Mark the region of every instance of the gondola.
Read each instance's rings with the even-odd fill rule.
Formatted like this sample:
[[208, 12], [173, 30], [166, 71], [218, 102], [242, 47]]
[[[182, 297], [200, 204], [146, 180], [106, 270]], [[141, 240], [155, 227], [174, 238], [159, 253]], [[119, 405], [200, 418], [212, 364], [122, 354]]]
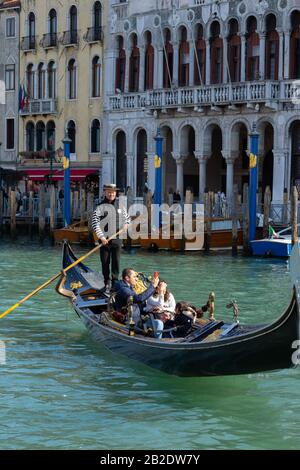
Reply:
[[[141, 329], [134, 336], [130, 336], [128, 325], [117, 322], [110, 314], [109, 298], [104, 290], [100, 275], [94, 272], [81, 262], [63, 274], [57, 288], [59, 293], [68, 297], [75, 311], [83, 322], [91, 336], [95, 341], [102, 344], [114, 353], [119, 353], [129, 358], [161, 371], [179, 376], [215, 376], [257, 373], [295, 367], [293, 357], [295, 341], [299, 339], [299, 309], [296, 286], [293, 288], [291, 301], [289, 306], [279, 319], [270, 324], [262, 325], [248, 325], [242, 324], [237, 321], [230, 323], [219, 321], [210, 321], [203, 326], [198, 326], [184, 338], [167, 338], [157, 339], [145, 335]], [[63, 246], [63, 255], [62, 266], [63, 270], [77, 259], [69, 245], [66, 241]]]

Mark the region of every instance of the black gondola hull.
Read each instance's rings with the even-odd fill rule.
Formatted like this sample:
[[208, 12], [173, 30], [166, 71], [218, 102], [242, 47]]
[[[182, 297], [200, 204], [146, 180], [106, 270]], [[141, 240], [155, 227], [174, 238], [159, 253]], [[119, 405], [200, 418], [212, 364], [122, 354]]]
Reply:
[[[294, 288], [291, 303], [283, 315], [275, 322], [266, 326], [253, 326], [253, 330], [241, 335], [205, 343], [167, 342], [139, 336], [131, 337], [124, 333], [99, 323], [97, 317], [88, 309], [82, 309], [78, 307], [76, 300], [72, 302], [74, 308], [94, 340], [102, 344], [114, 353], [121, 354], [156, 369], [180, 376], [208, 376], [248, 374], [294, 367], [292, 358], [294, 351], [295, 341], [299, 340], [299, 310], [296, 293]], [[65, 247], [64, 260], [64, 266], [75, 260], [74, 253]], [[72, 280], [76, 279], [76, 267], [72, 273]], [[80, 277], [80, 270], [89, 269], [82, 265], [77, 273]]]

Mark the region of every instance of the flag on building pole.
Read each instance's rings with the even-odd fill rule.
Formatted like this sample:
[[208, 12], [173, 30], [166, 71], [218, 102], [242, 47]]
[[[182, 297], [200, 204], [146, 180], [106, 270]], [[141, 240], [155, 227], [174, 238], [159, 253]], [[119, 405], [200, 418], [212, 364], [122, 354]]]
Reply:
[[22, 85], [20, 85], [19, 90], [19, 111], [23, 111], [22, 105], [23, 99], [23, 90]]

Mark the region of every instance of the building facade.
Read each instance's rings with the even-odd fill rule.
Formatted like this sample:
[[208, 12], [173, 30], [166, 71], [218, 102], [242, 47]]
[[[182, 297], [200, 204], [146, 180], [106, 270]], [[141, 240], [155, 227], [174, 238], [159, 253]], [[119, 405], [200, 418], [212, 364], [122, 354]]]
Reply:
[[63, 176], [61, 171], [62, 141], [66, 132], [71, 141], [71, 179], [77, 181], [83, 181], [86, 176], [94, 173], [99, 174], [101, 166], [101, 149], [103, 82], [103, 46], [105, 3], [92, 0], [76, 1], [68, 0], [61, 2], [53, 0], [23, 0], [20, 21], [20, 80], [22, 95], [22, 104], [20, 114], [19, 139], [20, 143], [20, 167], [30, 179], [41, 180], [49, 173], [50, 163], [53, 167], [53, 180], [62, 180]]
[[5, 0], [0, 2], [0, 163], [1, 179], [6, 180], [5, 175], [10, 174], [16, 171], [18, 154], [18, 113], [19, 69], [19, 19], [20, 5], [19, 1], [11, 0]]
[[177, 0], [120, 1], [110, 0], [107, 41], [105, 45], [106, 85], [105, 118], [102, 177], [104, 183], [113, 180], [120, 186], [132, 186], [135, 196], [141, 197], [145, 180], [154, 191], [154, 173], [155, 137], [158, 127], [163, 137], [163, 186], [165, 197], [170, 190], [179, 189], [182, 195], [187, 187], [191, 187], [196, 197], [202, 198], [205, 189], [226, 192], [228, 199], [233, 195], [233, 185], [237, 184], [240, 192], [249, 178], [249, 137], [254, 124], [259, 134], [259, 190], [262, 194], [266, 187], [271, 186], [273, 203], [282, 203], [285, 190], [290, 191], [291, 184], [300, 184], [300, 8], [299, 0], [249, 0], [245, 1]]

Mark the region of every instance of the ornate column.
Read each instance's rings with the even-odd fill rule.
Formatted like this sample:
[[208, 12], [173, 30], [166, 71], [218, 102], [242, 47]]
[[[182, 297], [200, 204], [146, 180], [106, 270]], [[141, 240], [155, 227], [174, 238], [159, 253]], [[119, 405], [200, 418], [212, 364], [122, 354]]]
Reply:
[[227, 68], [228, 60], [228, 41], [226, 37], [224, 37], [223, 42], [223, 79], [222, 81], [224, 84], [228, 82], [228, 66]]
[[198, 161], [199, 165], [199, 199], [200, 203], [204, 203], [204, 194], [206, 186], [206, 166], [209, 156], [202, 153], [203, 152], [195, 151], [194, 153], [195, 157]]
[[147, 152], [148, 162], [148, 186], [152, 193], [153, 195], [155, 188], [155, 173], [154, 160], [155, 154], [156, 153], [148, 151], [150, 152]]
[[272, 202], [278, 204], [283, 203], [284, 185], [285, 169], [285, 156], [286, 154], [285, 149], [274, 149], [273, 152], [274, 160], [273, 175], [273, 179]]
[[260, 54], [259, 61], [259, 69], [260, 79], [263, 80], [265, 79], [265, 52], [266, 38], [266, 34], [265, 32], [261, 32], [260, 35], [260, 49], [259, 56]]
[[244, 82], [246, 79], [246, 38], [244, 34], [242, 34], [240, 35], [241, 39], [241, 82]]
[[227, 164], [226, 171], [226, 195], [227, 201], [231, 202], [233, 194], [234, 176], [234, 165], [235, 159], [229, 150], [222, 150], [222, 153], [223, 157], [226, 161], [226, 166]]
[[32, 100], [33, 99], [37, 99], [38, 95], [39, 78], [38, 71], [39, 70], [35, 70], [33, 71], [34, 89], [34, 96], [29, 98]]
[[154, 65], [155, 70], [154, 77], [154, 89], [162, 89], [163, 87], [163, 70], [164, 52], [162, 48], [160, 48], [155, 55], [155, 60], [154, 58], [155, 67]]
[[140, 52], [139, 71], [139, 92], [143, 92], [144, 90], [145, 72], [145, 48], [144, 46], [139, 48]]
[[110, 95], [115, 93], [116, 77], [115, 78], [116, 65], [116, 61], [118, 56], [118, 52], [114, 50], [113, 51], [109, 51], [104, 54], [104, 61], [106, 69], [106, 76], [108, 79], [104, 81], [104, 96]]
[[178, 87], [178, 81], [179, 63], [179, 47], [178, 43], [174, 43], [173, 46], [173, 83], [175, 87]]
[[284, 79], [289, 79], [290, 71], [290, 37], [291, 33], [290, 30], [284, 32]]
[[130, 66], [129, 68], [130, 63], [130, 59], [131, 51], [130, 49], [126, 49], [126, 56], [125, 73], [125, 81], [124, 90], [126, 94], [129, 90], [129, 72]]
[[[115, 162], [114, 155], [110, 153], [103, 153], [102, 156], [102, 183], [103, 185], [108, 184], [114, 181], [115, 181]], [[102, 188], [100, 188], [100, 193], [102, 190]]]
[[127, 171], [127, 183], [126, 181], [127, 186], [130, 186], [134, 194], [137, 192], [135, 192], [134, 179], [134, 158], [133, 154], [129, 153], [126, 153]]
[[279, 35], [279, 55], [278, 74], [278, 79], [281, 80], [282, 80], [284, 75], [283, 64], [283, 56], [284, 52], [283, 47], [284, 49], [284, 44], [283, 37], [284, 39], [283, 31], [279, 30], [281, 31], [278, 31]]
[[45, 70], [45, 88], [44, 99], [48, 99], [49, 97], [49, 88], [48, 71], [48, 66]]
[[210, 43], [209, 39], [206, 39], [206, 77], [205, 83], [206, 85], [210, 85], [211, 79], [211, 71], [210, 54]]
[[191, 88], [194, 84], [194, 75], [195, 57], [195, 51], [193, 42], [191, 41], [189, 44], [189, 85]]
[[172, 155], [175, 160], [176, 164], [176, 190], [178, 189], [180, 193], [183, 202], [184, 198], [184, 173], [183, 168], [185, 157], [180, 155], [173, 152], [172, 151]]

